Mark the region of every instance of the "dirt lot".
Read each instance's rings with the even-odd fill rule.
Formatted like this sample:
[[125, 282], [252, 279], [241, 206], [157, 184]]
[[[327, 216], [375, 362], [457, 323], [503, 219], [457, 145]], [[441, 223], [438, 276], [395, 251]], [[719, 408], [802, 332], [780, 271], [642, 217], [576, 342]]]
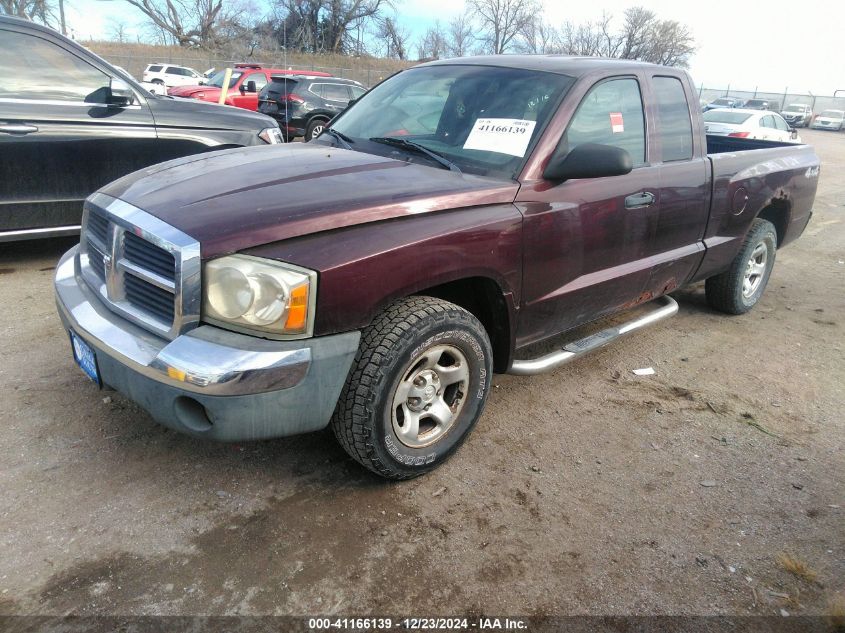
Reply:
[[[552, 374], [531, 378], [497, 376], [488, 409], [468, 442], [450, 462], [428, 476], [407, 483], [386, 484], [351, 462], [327, 433], [241, 446], [205, 443], [162, 428], [118, 394], [98, 391], [72, 362], [68, 340], [56, 316], [51, 287], [52, 269], [69, 240], [1, 246], [0, 269], [5, 308], [0, 315], [0, 614], [467, 614], [780, 614], [822, 614], [845, 592], [845, 221], [845, 133], [802, 132], [824, 159], [816, 212], [803, 239], [781, 252], [762, 305], [744, 317], [725, 317], [706, 308], [702, 286], [679, 291], [679, 316]], [[655, 376], [637, 377], [630, 370], [652, 366]], [[797, 566], [778, 559], [781, 554], [793, 556]]]

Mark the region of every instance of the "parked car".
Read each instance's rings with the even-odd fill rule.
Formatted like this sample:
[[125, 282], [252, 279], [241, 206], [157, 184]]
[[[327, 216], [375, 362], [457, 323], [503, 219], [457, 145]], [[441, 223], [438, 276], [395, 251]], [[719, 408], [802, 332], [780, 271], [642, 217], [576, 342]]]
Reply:
[[[283, 436], [331, 427], [352, 458], [384, 477], [404, 480], [435, 468], [455, 452], [480, 418], [497, 371], [526, 375], [549, 371], [678, 310], [668, 293], [703, 279], [710, 306], [731, 314], [745, 313], [761, 299], [778, 250], [800, 236], [811, 216], [820, 162], [812, 147], [705, 136], [693, 82], [684, 70], [621, 60], [509, 55], [437, 61], [405, 70], [379, 84], [342, 113], [312, 143], [278, 145], [254, 154], [232, 151], [175, 161], [119, 179], [88, 198], [81, 243], [63, 256], [54, 275], [58, 309], [78, 364], [92, 379], [130, 397], [161, 423], [197, 437], [234, 441]], [[656, 298], [625, 321], [532, 358], [525, 358], [533, 344]], [[107, 254], [126, 265], [120, 269], [103, 263]]]
[[743, 99], [725, 97], [714, 100], [707, 105], [704, 111], [720, 108], [734, 108], [741, 107], [743, 103]]
[[738, 107], [745, 109], [779, 111], [779, 102], [766, 99], [748, 99]]
[[[258, 94], [270, 80], [271, 75], [300, 75], [305, 74], [322, 77], [330, 77], [330, 73], [266, 68], [258, 64], [234, 64], [228, 86], [225, 104], [256, 111], [258, 104]], [[169, 96], [202, 100], [215, 103], [219, 100], [225, 77], [226, 69], [220, 69], [207, 79], [205, 85], [174, 88], [168, 91]]]
[[282, 142], [276, 121], [266, 116], [200, 103], [153, 96], [132, 79], [81, 46], [50, 29], [28, 21], [0, 16], [0, 114], [0, 241], [79, 233], [84, 198], [100, 187], [128, 173], [162, 161], [210, 150]]
[[804, 104], [789, 104], [780, 114], [791, 127], [808, 127], [813, 120], [813, 114], [811, 106]]
[[278, 123], [287, 142], [297, 137], [303, 137], [306, 142], [319, 135], [330, 120], [344, 110], [350, 101], [361, 97], [367, 90], [359, 83], [348, 79], [307, 76], [271, 75], [271, 81], [260, 92], [258, 98], [258, 111], [273, 117]]
[[142, 75], [142, 81], [160, 85], [167, 87], [184, 86], [195, 86], [203, 82], [205, 78], [202, 74], [191, 68], [169, 64], [157, 63], [147, 65]]
[[814, 119], [811, 125], [812, 129], [826, 129], [840, 131], [845, 125], [845, 112], [838, 110], [824, 110]]
[[788, 143], [798, 143], [802, 142], [796, 131], [777, 113], [759, 110], [733, 109], [718, 109], [709, 111], [703, 115], [706, 135], [723, 136], [764, 140], [770, 140]]

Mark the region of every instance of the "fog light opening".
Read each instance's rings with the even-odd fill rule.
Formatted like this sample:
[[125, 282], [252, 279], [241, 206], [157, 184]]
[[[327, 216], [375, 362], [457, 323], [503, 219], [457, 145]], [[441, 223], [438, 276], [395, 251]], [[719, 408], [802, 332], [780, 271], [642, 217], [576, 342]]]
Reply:
[[174, 407], [178, 420], [187, 428], [195, 432], [205, 432], [211, 429], [213, 425], [203, 405], [195, 399], [185, 396], [178, 396], [174, 402]]

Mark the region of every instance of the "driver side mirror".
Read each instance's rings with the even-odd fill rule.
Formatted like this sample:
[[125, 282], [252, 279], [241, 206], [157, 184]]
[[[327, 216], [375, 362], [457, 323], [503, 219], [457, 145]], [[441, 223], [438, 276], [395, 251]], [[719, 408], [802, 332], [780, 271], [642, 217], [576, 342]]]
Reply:
[[798, 132], [796, 128], [795, 127], [791, 127], [789, 128], [790, 134], [790, 139], [794, 139], [798, 138]]
[[110, 106], [119, 107], [126, 107], [132, 105], [135, 101], [135, 93], [127, 82], [119, 78], [111, 78], [109, 88], [109, 93], [107, 98], [107, 102]]
[[575, 179], [607, 177], [628, 174], [633, 168], [633, 163], [630, 154], [624, 149], [608, 145], [592, 143], [586, 143], [577, 146], [570, 151], [566, 152], [564, 147], [559, 146], [552, 156], [542, 176], [547, 180], [560, 181]]
[[253, 93], [257, 92], [255, 80], [248, 80], [245, 84], [241, 84], [240, 89], [241, 94], [247, 93]]

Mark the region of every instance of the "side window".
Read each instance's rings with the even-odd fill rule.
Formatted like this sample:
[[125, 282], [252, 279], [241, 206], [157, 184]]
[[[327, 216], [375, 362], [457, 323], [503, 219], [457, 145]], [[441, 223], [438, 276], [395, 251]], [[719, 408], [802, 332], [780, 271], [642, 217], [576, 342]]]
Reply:
[[616, 146], [626, 150], [631, 156], [634, 167], [645, 165], [645, 130], [643, 104], [638, 82], [632, 78], [605, 81], [593, 87], [587, 94], [579, 106], [565, 134], [564, 139], [570, 150], [578, 145], [586, 143], [596, 143]]
[[331, 101], [346, 102], [350, 99], [348, 90], [346, 85], [340, 84], [323, 84], [323, 98]]
[[658, 112], [658, 130], [662, 146], [662, 160], [666, 162], [692, 159], [693, 154], [693, 146], [692, 125], [686, 96], [681, 81], [675, 77], [655, 77], [653, 82]]
[[260, 92], [262, 88], [266, 85], [267, 81], [266, 76], [262, 73], [251, 73], [244, 79], [241, 85], [246, 87], [248, 82], [253, 81], [255, 85], [256, 92]]
[[313, 94], [321, 98], [323, 97], [323, 84], [314, 83], [309, 86], [308, 90]]
[[361, 97], [366, 91], [362, 88], [355, 86], [351, 86], [351, 89], [353, 97], [351, 98], [357, 99]]
[[162, 66], [158, 65], [152, 65], [147, 68], [148, 72], [152, 72], [157, 73], [161, 71], [162, 70]]
[[[0, 84], [0, 98], [70, 101], [76, 102], [103, 103], [110, 77], [68, 51], [42, 38], [27, 34], [4, 30], [0, 30], [0, 76], [3, 80]], [[36, 69], [37, 73], [21, 72], [21, 69]]]
[[762, 117], [760, 121], [760, 127], [771, 128], [775, 128], [774, 117], [770, 115], [765, 115], [767, 116]]
[[789, 128], [785, 121], [779, 116], [773, 116], [774, 122], [775, 122], [775, 126], [778, 130], [785, 131], [789, 131]]

